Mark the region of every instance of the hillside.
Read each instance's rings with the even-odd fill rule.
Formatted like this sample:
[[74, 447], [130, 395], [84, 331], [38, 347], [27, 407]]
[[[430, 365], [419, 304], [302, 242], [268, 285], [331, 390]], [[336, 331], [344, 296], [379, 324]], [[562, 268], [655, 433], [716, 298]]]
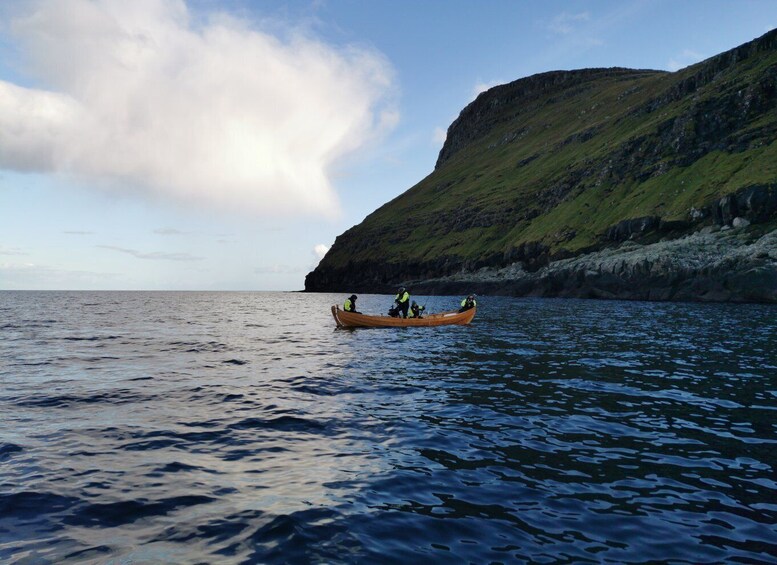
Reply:
[[[705, 228], [709, 231], [733, 226], [747, 231], [772, 226], [777, 218], [777, 31], [676, 73], [615, 68], [548, 72], [491, 88], [466, 107], [451, 125], [433, 173], [341, 235], [316, 269], [306, 277], [306, 291], [387, 291], [400, 282], [412, 282], [417, 290], [439, 291], [435, 282], [453, 276], [467, 287], [507, 294], [555, 295], [553, 288], [539, 291], [526, 284], [501, 284], [497, 289], [481, 283], [480, 270], [500, 270], [514, 265], [529, 273], [549, 268], [558, 261], [618, 248], [624, 242], [646, 245], [683, 237]], [[767, 250], [763, 267], [775, 269]], [[589, 289], [579, 295], [598, 295]]]

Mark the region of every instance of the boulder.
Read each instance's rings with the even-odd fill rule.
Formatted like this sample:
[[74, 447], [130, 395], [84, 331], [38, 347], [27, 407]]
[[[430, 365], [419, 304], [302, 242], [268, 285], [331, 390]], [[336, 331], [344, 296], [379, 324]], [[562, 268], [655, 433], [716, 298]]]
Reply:
[[611, 241], [623, 241], [642, 234], [658, 229], [660, 225], [660, 218], [656, 216], [646, 216], [622, 221], [607, 229], [605, 233], [605, 238]]

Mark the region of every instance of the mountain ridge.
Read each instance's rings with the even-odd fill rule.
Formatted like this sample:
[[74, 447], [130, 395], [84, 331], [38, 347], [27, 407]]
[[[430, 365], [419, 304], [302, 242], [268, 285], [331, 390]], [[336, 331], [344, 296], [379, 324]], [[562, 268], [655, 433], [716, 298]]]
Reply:
[[[441, 149], [435, 166], [436, 170], [469, 142], [482, 136], [482, 129], [489, 130], [500, 108], [511, 108], [522, 102], [535, 100], [540, 93], [547, 93], [552, 90], [562, 95], [566, 89], [574, 87], [584, 88], [586, 83], [592, 80], [607, 76], [623, 78], [664, 73], [664, 71], [640, 70], [616, 67], [610, 68], [592, 68], [564, 71], [550, 71], [537, 74], [502, 85], [498, 85], [479, 94], [477, 98], [465, 107], [447, 130], [446, 140]], [[526, 113], [526, 109], [520, 109], [515, 114]]]
[[[387, 291], [400, 282], [429, 280], [484, 268], [501, 269], [518, 262], [529, 271], [546, 268], [550, 263], [607, 249], [633, 239], [647, 244], [663, 238], [676, 239], [708, 226], [729, 227], [736, 217], [754, 224], [771, 221], [777, 213], [777, 30], [753, 41], [676, 72], [611, 68], [544, 72], [489, 89], [465, 107], [450, 127], [433, 172], [401, 195], [376, 210], [361, 223], [342, 233], [316, 269], [306, 277], [306, 291]], [[501, 285], [500, 293], [510, 293], [509, 285]]]

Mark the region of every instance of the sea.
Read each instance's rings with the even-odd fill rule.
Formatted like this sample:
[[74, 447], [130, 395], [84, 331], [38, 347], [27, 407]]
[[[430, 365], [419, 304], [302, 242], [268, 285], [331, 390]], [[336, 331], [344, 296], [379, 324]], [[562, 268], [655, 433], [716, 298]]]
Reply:
[[[264, 563], [777, 563], [777, 309], [774, 305], [667, 303], [479, 297], [477, 315], [470, 326], [337, 330], [329, 307], [351, 294], [241, 292], [0, 292], [0, 564]], [[357, 305], [362, 312], [386, 313], [392, 296], [361, 295]], [[431, 312], [455, 309], [461, 297], [416, 297]]]

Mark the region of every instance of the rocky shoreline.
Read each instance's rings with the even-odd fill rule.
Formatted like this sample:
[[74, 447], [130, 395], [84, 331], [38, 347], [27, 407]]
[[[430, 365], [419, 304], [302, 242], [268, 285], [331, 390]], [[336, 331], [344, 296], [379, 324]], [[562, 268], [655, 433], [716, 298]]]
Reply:
[[463, 294], [471, 292], [493, 295], [548, 297], [569, 297], [638, 300], [777, 303], [777, 229], [751, 226], [736, 228], [710, 226], [700, 231], [677, 239], [648, 244], [626, 241], [618, 246], [576, 257], [552, 262], [535, 271], [527, 271], [519, 261], [503, 268], [486, 268], [433, 279], [405, 281], [415, 294]]

